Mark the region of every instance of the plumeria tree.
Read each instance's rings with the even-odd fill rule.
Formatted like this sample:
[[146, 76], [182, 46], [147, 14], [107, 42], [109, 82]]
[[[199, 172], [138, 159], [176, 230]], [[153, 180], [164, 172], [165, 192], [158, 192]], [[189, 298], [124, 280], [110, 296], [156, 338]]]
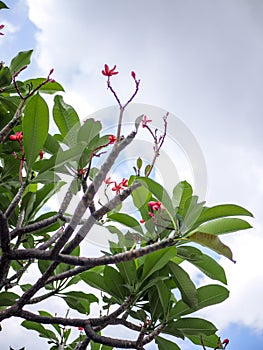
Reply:
[[[109, 91], [114, 97], [119, 109], [116, 132], [109, 134], [103, 132], [102, 122], [89, 118], [82, 123], [74, 108], [66, 103], [61, 94], [63, 87], [53, 79], [53, 69], [43, 78], [34, 78], [24, 81], [20, 80], [21, 72], [29, 67], [33, 50], [18, 53], [9, 64], [0, 63], [0, 197], [0, 227], [1, 239], [0, 282], [0, 321], [14, 317], [23, 319], [21, 325], [25, 330], [36, 331], [39, 336], [46, 339], [51, 349], [78, 349], [107, 350], [117, 348], [143, 350], [147, 344], [154, 342], [159, 350], [178, 350], [177, 338], [188, 339], [201, 348], [226, 349], [229, 339], [221, 341], [214, 324], [191, 314], [207, 306], [223, 302], [229, 295], [225, 273], [215, 257], [201, 251], [203, 246], [234, 261], [229, 247], [222, 243], [219, 235], [249, 228], [250, 224], [238, 216], [253, 216], [249, 211], [237, 205], [229, 204], [208, 207], [194, 195], [191, 185], [185, 181], [175, 183], [172, 193], [155, 180], [154, 174], [155, 164], [165, 141], [169, 123], [169, 112], [163, 116], [163, 127], [161, 131], [153, 127], [150, 115], [134, 116], [134, 123], [127, 134], [123, 133], [123, 125], [127, 108], [139, 92], [140, 82], [133, 70], [130, 75], [134, 83], [134, 90], [127, 102], [123, 103], [113, 86], [112, 81], [118, 73], [115, 66], [111, 69], [106, 63], [102, 71]], [[121, 182], [112, 173], [114, 162], [127, 147], [132, 147], [140, 129], [151, 136], [153, 148], [152, 160], [146, 163], [138, 156], [128, 178], [121, 176]], [[105, 250], [94, 257], [83, 255], [83, 246], [89, 233], [102, 227], [112, 235]], [[198, 287], [184, 268], [183, 261], [189, 262], [211, 279], [211, 284]], [[65, 303], [64, 315], [57, 314], [52, 300], [58, 297]], [[59, 207], [50, 209], [45, 204], [59, 192], [61, 200]], [[122, 204], [129, 198], [134, 208], [134, 216], [126, 212]], [[45, 94], [55, 94], [52, 112], [44, 98]], [[127, 336], [121, 338], [117, 335], [124, 326]], [[51, 133], [49, 126], [51, 119], [57, 130]], [[43, 310], [43, 305], [49, 299], [50, 309]], [[113, 326], [114, 330], [109, 337], [106, 329]], [[0, 24], [1, 34], [4, 35], [4, 25]], [[74, 328], [78, 331], [77, 336], [71, 334]], [[1, 0], [0, 8], [7, 8]], [[70, 181], [63, 181], [65, 174]], [[95, 166], [103, 158], [102, 164]], [[74, 210], [69, 211], [70, 204]]]

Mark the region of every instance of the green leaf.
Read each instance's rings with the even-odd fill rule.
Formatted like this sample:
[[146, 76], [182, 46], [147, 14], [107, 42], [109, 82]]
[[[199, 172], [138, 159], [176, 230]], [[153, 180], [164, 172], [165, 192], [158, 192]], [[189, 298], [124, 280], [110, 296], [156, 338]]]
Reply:
[[215, 260], [209, 256], [205, 254], [204, 254], [198, 249], [194, 247], [190, 246], [181, 246], [177, 248], [177, 255], [182, 258], [185, 259], [191, 263], [199, 269], [210, 278], [214, 279], [226, 284], [227, 282], [224, 269]]
[[158, 294], [163, 310], [163, 314], [166, 315], [166, 314], [170, 300], [171, 293], [170, 289], [169, 289], [164, 281], [159, 281], [156, 285], [156, 287]]
[[88, 271], [81, 273], [80, 276], [82, 280], [83, 281], [92, 287], [96, 289], [98, 289], [102, 291], [107, 292], [107, 288], [104, 282], [104, 280], [102, 276], [98, 273], [91, 271]]
[[9, 9], [6, 4], [2, 1], [0, 1], [0, 9]]
[[94, 296], [96, 295], [91, 294], [87, 294], [83, 292], [79, 291], [70, 291], [72, 292], [63, 293], [63, 296], [60, 296], [63, 298], [70, 308], [74, 309], [83, 314], [89, 315], [90, 311], [90, 304], [94, 302], [98, 302], [98, 298]]
[[64, 140], [70, 147], [75, 145], [77, 141], [77, 134], [80, 124], [79, 118], [76, 112], [73, 107], [65, 103], [62, 96], [58, 95], [54, 97], [53, 117], [55, 122]]
[[174, 207], [178, 207], [179, 208], [178, 213], [180, 215], [182, 215], [186, 201], [190, 198], [192, 197], [193, 191], [191, 186], [187, 181], [183, 181], [179, 183], [178, 183], [174, 189], [173, 192], [173, 203]]
[[39, 155], [40, 149], [42, 149], [45, 142], [47, 138], [49, 125], [49, 112], [48, 107], [44, 99], [38, 94], [37, 94], [31, 98], [26, 106], [22, 123], [23, 137], [23, 143], [25, 152], [26, 162], [29, 169], [32, 169], [32, 166], [36, 159]]
[[203, 224], [196, 229], [196, 231], [202, 232], [204, 233], [215, 234], [215, 235], [228, 233], [251, 228], [252, 227], [247, 221], [237, 218], [219, 218], [221, 219], [214, 220]]
[[95, 137], [99, 135], [100, 129], [101, 131], [102, 126], [101, 122], [95, 120], [91, 118], [92, 119], [87, 119], [84, 123], [79, 129], [77, 138], [78, 142], [84, 141], [87, 145], [94, 140]]
[[46, 338], [52, 340], [58, 341], [58, 340], [54, 332], [48, 329], [45, 329], [42, 324], [36, 323], [38, 322], [28, 321], [26, 320], [21, 323], [22, 326], [30, 330], [33, 330], [38, 332], [40, 337]]
[[171, 311], [169, 317], [171, 319], [176, 319], [184, 315], [192, 313], [195, 311], [199, 310], [208, 306], [217, 304], [222, 302], [229, 297], [229, 291], [224, 287], [220, 285], [206, 285], [208, 286], [203, 286], [197, 289], [197, 294], [198, 304], [196, 308], [194, 309], [188, 306], [183, 300], [179, 300]]
[[113, 296], [119, 300], [123, 300], [125, 297], [127, 293], [127, 291], [124, 286], [125, 283], [120, 273], [112, 267], [110, 266], [105, 266], [104, 273], [104, 282], [111, 294]]
[[[40, 92], [44, 93], [51, 94], [55, 93], [59, 91], [64, 91], [62, 85], [57, 82], [47, 82], [47, 83], [41, 86], [38, 90]], [[33, 79], [29, 79], [24, 82], [24, 85], [31, 85], [33, 90], [34, 89], [36, 88], [40, 85], [45, 81], [46, 81], [46, 78], [35, 78]]]
[[142, 177], [138, 177], [136, 180], [149, 190], [162, 204], [166, 209], [172, 218], [173, 218], [174, 214], [174, 208], [171, 200], [167, 192], [160, 184], [149, 178]]
[[2, 67], [2, 69], [0, 69], [0, 87], [5, 87], [11, 84], [12, 80], [12, 75], [8, 67]]
[[135, 284], [137, 277], [136, 266], [134, 260], [132, 260], [130, 261], [123, 262], [116, 264], [116, 265], [119, 270], [121, 275], [123, 279], [129, 286], [133, 286]]
[[169, 268], [172, 275], [172, 277], [181, 293], [183, 301], [192, 308], [194, 309], [196, 308], [198, 304], [197, 295], [197, 291], [195, 285], [192, 281], [188, 273], [177, 264], [173, 262], [169, 262]]
[[142, 276], [141, 278], [142, 280], [143, 281], [150, 276], [156, 271], [160, 270], [161, 269], [176, 255], [177, 251], [176, 246], [171, 246], [173, 247], [168, 247], [152, 253], [146, 256], [144, 260]]
[[15, 73], [19, 72], [21, 68], [30, 64], [31, 56], [33, 52], [33, 50], [28, 50], [30, 51], [22, 51], [18, 53], [18, 55], [13, 58], [10, 65], [10, 70], [12, 75]]
[[[47, 159], [44, 160], [44, 159], [36, 163], [35, 164], [33, 169], [38, 171], [41, 173], [45, 173], [43, 172], [49, 171], [55, 168], [58, 172], [62, 172], [61, 169], [67, 162], [71, 162], [70, 164], [71, 168], [77, 169], [77, 162], [78, 162], [85, 147], [84, 143], [80, 143], [76, 145], [76, 146], [64, 151], [60, 151], [56, 154], [54, 154], [51, 158]], [[64, 171], [67, 173], [66, 168], [63, 168]], [[73, 165], [72, 162], [76, 162]]]
[[48, 134], [43, 149], [44, 147], [44, 151], [49, 153], [53, 155], [54, 154], [60, 151], [62, 151], [62, 148], [61, 148], [59, 143], [53, 135]]
[[181, 331], [184, 335], [210, 335], [214, 334], [217, 330], [217, 328], [210, 322], [206, 320], [199, 318], [194, 318], [188, 317], [190, 318], [182, 318], [177, 320], [173, 322], [173, 326], [177, 329]]
[[232, 252], [229, 247], [223, 244], [217, 236], [213, 234], [209, 234], [201, 232], [195, 232], [187, 237], [189, 240], [202, 245], [209, 248], [222, 255], [234, 262]]
[[[212, 348], [216, 349], [216, 348], [218, 345], [218, 336], [214, 334], [209, 336], [203, 335], [202, 336], [202, 340], [204, 345], [210, 348]], [[187, 335], [187, 337], [190, 341], [196, 345], [202, 345], [200, 337], [200, 335]]]
[[[46, 311], [41, 310], [39, 311], [38, 311], [41, 316], [53, 317], [54, 316]], [[51, 324], [51, 325], [58, 333], [59, 334], [61, 335], [61, 329], [59, 325], [57, 324]]]
[[143, 231], [139, 222], [133, 217], [127, 214], [119, 213], [115, 213], [108, 215], [108, 217], [110, 220], [118, 222], [124, 225], [133, 229], [141, 234], [143, 234]]
[[171, 341], [166, 339], [159, 336], [155, 338], [155, 342], [158, 346], [158, 349], [161, 350], [180, 350], [180, 347], [175, 343]]
[[3, 306], [10, 306], [14, 304], [19, 297], [20, 296], [12, 292], [1, 292], [0, 295], [0, 307]]
[[253, 217], [253, 214], [244, 208], [237, 205], [231, 204], [226, 204], [222, 205], [218, 205], [210, 208], [204, 208], [204, 209], [198, 220], [199, 225], [205, 222], [223, 217], [230, 216], [235, 216], [240, 215], [249, 216]]

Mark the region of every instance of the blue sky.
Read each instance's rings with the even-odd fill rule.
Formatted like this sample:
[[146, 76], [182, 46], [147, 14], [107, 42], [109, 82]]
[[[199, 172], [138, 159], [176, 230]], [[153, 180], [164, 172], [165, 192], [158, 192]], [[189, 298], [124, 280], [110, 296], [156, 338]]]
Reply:
[[[82, 117], [113, 104], [114, 100], [106, 90], [105, 81], [100, 73], [104, 63], [117, 64], [120, 74], [114, 82], [124, 96], [128, 96], [131, 88], [128, 76], [133, 69], [141, 79], [141, 89], [136, 101], [168, 110], [184, 123], [194, 136], [204, 156], [208, 180], [206, 198], [209, 205], [220, 203], [236, 203], [245, 207], [254, 213], [253, 230], [224, 237], [224, 242], [230, 245], [237, 261], [235, 265], [225, 259], [219, 258], [227, 273], [230, 297], [224, 304], [205, 310], [201, 315], [212, 320], [220, 328], [222, 337], [230, 338], [229, 350], [246, 349], [263, 350], [263, 324], [262, 301], [263, 285], [261, 249], [263, 242], [262, 230], [263, 226], [262, 202], [263, 196], [262, 132], [263, 96], [262, 88], [263, 36], [263, 3], [259, 0], [199, 0], [171, 1], [151, 0], [123, 2], [118, 0], [104, 1], [79, 0], [74, 2], [67, 0], [31, 0], [5, 1], [12, 10], [0, 11], [0, 23], [6, 24], [0, 43], [1, 60], [8, 62], [18, 51], [34, 48], [32, 68], [24, 76], [46, 76], [51, 68], [55, 68], [54, 77], [66, 87], [65, 100], [74, 106]], [[21, 347], [29, 340], [22, 337], [10, 345]], [[0, 342], [13, 341], [11, 331], [8, 336], [0, 334]], [[34, 341], [39, 341], [39, 350], [45, 349], [45, 343], [36, 337]]]

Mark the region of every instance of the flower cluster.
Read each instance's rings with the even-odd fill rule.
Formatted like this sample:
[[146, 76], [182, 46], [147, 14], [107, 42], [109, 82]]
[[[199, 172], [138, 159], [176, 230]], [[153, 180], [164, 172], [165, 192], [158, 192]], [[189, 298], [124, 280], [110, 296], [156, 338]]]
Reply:
[[[165, 210], [164, 206], [162, 205], [160, 201], [150, 201], [149, 200], [148, 205], [151, 211], [148, 212], [149, 217], [153, 219], [154, 223], [157, 223], [157, 220], [155, 216], [154, 211], [157, 212], [159, 209], [164, 210]], [[142, 219], [141, 218], [140, 223], [145, 223], [145, 221], [146, 220]]]
[[119, 184], [115, 181], [113, 181], [112, 182], [111, 177], [109, 177], [105, 180], [104, 181], [107, 185], [114, 184], [113, 188], [112, 186], [112, 191], [114, 191], [117, 193], [115, 194], [120, 194], [120, 191], [123, 190], [128, 187], [128, 179], [123, 178], [121, 182]]

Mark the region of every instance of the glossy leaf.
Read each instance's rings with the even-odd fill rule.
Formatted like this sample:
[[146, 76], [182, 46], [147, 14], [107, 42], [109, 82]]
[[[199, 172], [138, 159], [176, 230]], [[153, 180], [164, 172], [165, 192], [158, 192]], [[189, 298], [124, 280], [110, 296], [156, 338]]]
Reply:
[[110, 220], [118, 222], [128, 227], [129, 227], [143, 235], [143, 231], [139, 222], [133, 217], [127, 214], [121, 213], [114, 213], [109, 215], [108, 216], [108, 217]]
[[[62, 85], [57, 82], [47, 82], [38, 89], [39, 92], [50, 94], [53, 94], [59, 91], [64, 91]], [[46, 78], [37, 78], [33, 79], [25, 80], [24, 85], [26, 85], [30, 84], [34, 90], [36, 88], [46, 80]]]
[[222, 302], [229, 297], [229, 291], [224, 287], [220, 285], [206, 285], [208, 286], [203, 286], [197, 289], [197, 297], [198, 301], [197, 305], [194, 309], [188, 306], [183, 300], [179, 300], [170, 313], [169, 318], [176, 319], [184, 315], [186, 315], [211, 305], [214, 305]]
[[231, 249], [227, 246], [221, 242], [221, 241], [217, 236], [213, 234], [209, 234], [201, 232], [195, 232], [187, 237], [189, 240], [202, 245], [209, 248], [222, 255], [226, 257], [232, 261], [235, 262], [233, 259], [233, 255]]
[[119, 272], [112, 267], [110, 266], [105, 266], [104, 273], [104, 282], [111, 294], [118, 299], [122, 299], [126, 296], [127, 292], [124, 286], [125, 283]]
[[181, 293], [183, 301], [192, 308], [194, 309], [197, 307], [198, 303], [197, 296], [197, 292], [196, 288], [189, 275], [181, 266], [172, 262], [169, 262], [169, 268], [172, 275], [172, 277]]
[[48, 329], [45, 329], [42, 324], [35, 322], [26, 320], [21, 323], [22, 326], [30, 330], [33, 330], [38, 332], [40, 337], [41, 337], [58, 341], [58, 340], [54, 332]]
[[[38, 312], [40, 313], [38, 314], [42, 316], [53, 317], [53, 315], [49, 313], [48, 312], [43, 310], [39, 310]], [[51, 324], [51, 325], [57, 332], [57, 333], [61, 335], [61, 328], [56, 324]]]
[[173, 203], [174, 207], [178, 207], [179, 208], [178, 213], [180, 215], [182, 215], [184, 208], [186, 202], [188, 198], [189, 198], [192, 196], [193, 192], [191, 185], [186, 181], [182, 181], [176, 185], [173, 191]]
[[167, 210], [172, 218], [174, 215], [174, 210], [172, 202], [166, 190], [160, 184], [153, 180], [149, 178], [143, 177], [138, 177], [136, 180], [149, 190], [162, 204]]
[[105, 286], [105, 281], [103, 277], [99, 274], [95, 272], [91, 271], [86, 271], [88, 272], [81, 273], [80, 278], [81, 276], [82, 281], [83, 281], [92, 287], [96, 289], [98, 289], [104, 292], [108, 292], [109, 294], [109, 291], [106, 285]]
[[[214, 334], [209, 336], [203, 335], [202, 336], [202, 340], [204, 345], [210, 348], [214, 348], [215, 349], [218, 345], [218, 336]], [[200, 337], [200, 335], [187, 335], [187, 337], [193, 344], [198, 345], [202, 345]]]
[[74, 108], [71, 106], [65, 103], [62, 96], [57, 95], [54, 99], [53, 116], [55, 122], [63, 138], [69, 146], [75, 145], [77, 141], [77, 134], [80, 124], [79, 118]]
[[88, 145], [91, 141], [93, 141], [96, 136], [98, 136], [100, 131], [102, 127], [101, 122], [95, 120], [91, 118], [92, 119], [87, 119], [84, 123], [79, 129], [77, 138], [78, 142], [84, 142]]
[[170, 302], [171, 291], [170, 290], [167, 286], [164, 281], [159, 281], [156, 285], [156, 287], [163, 310], [163, 314], [165, 315], [167, 311], [168, 307], [168, 306]]
[[204, 254], [198, 249], [194, 247], [190, 246], [180, 246], [177, 250], [177, 255], [183, 259], [187, 260], [199, 269], [210, 278], [214, 279], [226, 284], [227, 282], [224, 269], [215, 260], [209, 256], [205, 254]]
[[143, 270], [141, 279], [144, 280], [153, 274], [154, 272], [159, 270], [165, 266], [176, 254], [177, 250], [175, 246], [171, 246], [173, 247], [168, 247], [147, 255], [143, 261]]
[[0, 87], [2, 88], [7, 86], [11, 84], [12, 80], [12, 75], [8, 67], [2, 67], [2, 69], [0, 69]]
[[175, 343], [169, 340], [159, 336], [155, 338], [155, 342], [158, 346], [158, 349], [161, 350], [180, 350], [180, 347]]
[[22, 123], [23, 137], [23, 143], [25, 152], [26, 162], [29, 169], [31, 169], [34, 162], [39, 155], [40, 149], [42, 149], [47, 137], [49, 125], [49, 112], [48, 107], [44, 99], [38, 94], [37, 94], [31, 98], [26, 106]]
[[30, 51], [22, 51], [17, 54], [12, 60], [10, 66], [10, 70], [12, 75], [15, 73], [19, 72], [21, 68], [30, 64], [31, 58], [31, 56], [33, 52], [33, 50], [28, 50]]
[[210, 335], [214, 334], [217, 330], [217, 328], [210, 322], [206, 320], [199, 318], [187, 317], [189, 318], [183, 318], [179, 319], [174, 322], [173, 323], [174, 327], [179, 330], [185, 335]]
[[116, 264], [124, 281], [125, 281], [127, 285], [132, 286], [135, 284], [137, 278], [137, 274], [136, 267], [134, 260], [130, 260], [132, 261], [128, 261]]
[[71, 308], [83, 314], [89, 315], [90, 311], [90, 304], [98, 301], [97, 297], [94, 296], [96, 295], [91, 294], [87, 294], [83, 292], [79, 291], [70, 291], [72, 292], [63, 293], [62, 297], [68, 305]]
[[7, 5], [2, 1], [0, 1], [0, 9], [9, 9]]
[[10, 306], [14, 304], [15, 302], [19, 297], [20, 296], [12, 292], [1, 292], [0, 295], [0, 309], [2, 305], [3, 306]]
[[241, 215], [254, 217], [253, 216], [253, 214], [244, 208], [240, 206], [232, 204], [226, 204], [222, 205], [218, 205], [210, 208], [204, 208], [204, 209], [202, 213], [198, 219], [198, 223], [200, 224], [205, 222], [223, 217], [232, 216], [237, 216]]
[[251, 228], [252, 227], [247, 221], [237, 218], [221, 218], [216, 220], [205, 223], [198, 227], [198, 228], [195, 230], [200, 232], [218, 235], [219, 234], [223, 234], [237, 231]]

